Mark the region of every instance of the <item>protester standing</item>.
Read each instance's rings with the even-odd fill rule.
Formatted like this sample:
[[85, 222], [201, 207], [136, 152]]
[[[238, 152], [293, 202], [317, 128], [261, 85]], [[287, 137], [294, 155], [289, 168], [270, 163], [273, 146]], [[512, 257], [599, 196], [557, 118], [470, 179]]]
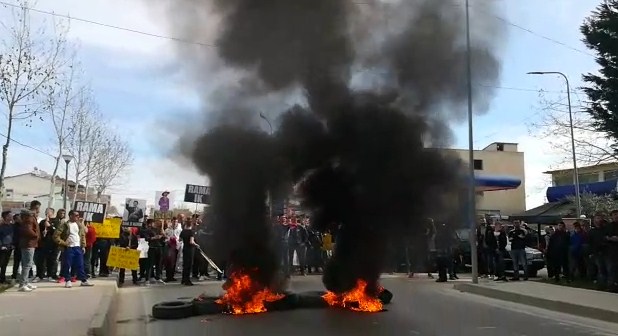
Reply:
[[144, 237], [149, 244], [148, 255], [148, 261], [146, 279], [152, 284], [156, 283], [165, 284], [165, 282], [161, 279], [162, 271], [162, 251], [165, 238], [161, 222], [159, 220], [156, 224], [153, 219], [148, 219], [149, 224], [148, 228], [149, 234]]
[[91, 263], [92, 257], [92, 252], [94, 244], [97, 238], [96, 230], [92, 223], [88, 221], [85, 226], [86, 232], [86, 246], [84, 255], [84, 259], [85, 271], [88, 277], [94, 277], [95, 270], [93, 266], [95, 266]]
[[[122, 228], [122, 230], [119, 237], [118, 244], [119, 247], [127, 249], [137, 249], [138, 243], [138, 237], [133, 235], [130, 228]], [[118, 280], [118, 287], [122, 287], [124, 285], [125, 275], [126, 270], [122, 267], [119, 271]], [[131, 270], [132, 282], [134, 285], [138, 285], [138, 274], [137, 270]]]
[[191, 275], [195, 250], [196, 243], [194, 237], [193, 224], [191, 221], [187, 221], [187, 223], [185, 227], [180, 234], [180, 238], [183, 244], [183, 248], [182, 252], [183, 258], [183, 264], [182, 277], [181, 284], [188, 286], [192, 286], [193, 284], [190, 277]]
[[552, 269], [550, 273], [554, 278], [556, 282], [559, 282], [561, 273], [569, 280], [570, 279], [569, 268], [569, 262], [568, 258], [569, 254], [570, 237], [568, 232], [566, 230], [566, 226], [564, 222], [560, 222], [555, 231], [550, 237], [547, 251], [548, 263]]
[[53, 268], [52, 260], [56, 255], [52, 255], [56, 245], [53, 240], [54, 229], [52, 228], [51, 219], [54, 215], [55, 211], [53, 208], [47, 208], [45, 214], [45, 219], [39, 222], [39, 229], [41, 233], [41, 237], [39, 245], [35, 251], [35, 257], [34, 257], [36, 268], [36, 276], [33, 280], [34, 284], [39, 281], [48, 280], [52, 277], [53, 273], [52, 266]]
[[181, 225], [177, 222], [176, 218], [173, 218], [171, 223], [165, 231], [165, 236], [167, 248], [165, 268], [165, 274], [166, 272], [165, 281], [168, 282], [172, 282], [177, 281], [174, 277], [176, 271], [176, 267], [178, 256], [178, 251], [180, 247], [180, 234], [182, 231]]
[[29, 283], [28, 277], [32, 267], [35, 249], [38, 245], [40, 237], [40, 233], [35, 212], [28, 210], [22, 210], [20, 217], [21, 219], [20, 231], [21, 261], [21, 267], [22, 267], [19, 287], [19, 291], [26, 292], [30, 292], [38, 287]]
[[78, 278], [81, 282], [81, 286], [92, 286], [87, 279], [84, 267], [84, 256], [86, 244], [86, 229], [82, 222], [79, 221], [79, 214], [72, 209], [69, 213], [69, 220], [61, 224], [56, 230], [53, 237], [57, 244], [64, 249], [64, 260], [63, 258], [64, 270], [65, 288], [72, 288], [71, 275], [71, 270], [75, 270]]
[[510, 254], [512, 259], [514, 276], [511, 280], [518, 281], [520, 278], [519, 270], [521, 265], [523, 267], [524, 275], [524, 280], [528, 280], [528, 268], [526, 250], [525, 252], [526, 244], [526, 240], [527, 232], [521, 228], [521, 222], [517, 220], [513, 222], [514, 226], [513, 230], [509, 231], [508, 238], [511, 243], [511, 249]]
[[608, 275], [607, 278], [607, 286], [610, 292], [618, 292], [618, 210], [613, 210], [611, 213], [611, 222], [607, 225], [605, 238], [607, 243], [607, 251], [606, 262]]
[[0, 224], [0, 284], [6, 283], [6, 271], [10, 257], [12, 253], [13, 249], [13, 230], [12, 216], [10, 211], [5, 211], [0, 215], [2, 216]]

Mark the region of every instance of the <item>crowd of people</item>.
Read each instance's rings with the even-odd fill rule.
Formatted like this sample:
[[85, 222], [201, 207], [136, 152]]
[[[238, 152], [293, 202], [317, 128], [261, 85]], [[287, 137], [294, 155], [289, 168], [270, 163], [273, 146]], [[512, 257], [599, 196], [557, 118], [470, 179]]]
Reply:
[[332, 255], [334, 244], [333, 235], [329, 232], [320, 232], [311, 228], [309, 216], [304, 215], [289, 214], [276, 217], [274, 222], [277, 248], [280, 259], [280, 266], [285, 276], [289, 277], [294, 274], [306, 275], [316, 272], [321, 272], [326, 262]]
[[[7, 283], [7, 271], [9, 260], [13, 257], [13, 267], [11, 278], [19, 283], [19, 291], [30, 292], [37, 288], [36, 283], [43, 280], [50, 280], [64, 283], [65, 287], [70, 288], [73, 282], [81, 281], [80, 285], [88, 287], [93, 285], [88, 280], [86, 264], [90, 264], [85, 259], [87, 249], [92, 250], [92, 242], [87, 242], [87, 237], [92, 238], [93, 232], [87, 233], [91, 230], [80, 220], [77, 211], [70, 210], [65, 220], [65, 210], [61, 209], [54, 215], [54, 209], [46, 209], [44, 218], [40, 217], [41, 203], [35, 200], [30, 203], [30, 207], [14, 215], [9, 211], [2, 212], [2, 220], [0, 224], [0, 282]], [[32, 273], [34, 265], [36, 272]]]
[[598, 289], [618, 292], [618, 210], [613, 210], [610, 214], [598, 213], [593, 216], [592, 225], [586, 222], [578, 221], [573, 224], [571, 229], [567, 229], [565, 223], [561, 222], [554, 226], [548, 226], [545, 230], [545, 242], [548, 272], [548, 276], [556, 281], [561, 281], [561, 278], [567, 281], [580, 280], [592, 282], [596, 285]]

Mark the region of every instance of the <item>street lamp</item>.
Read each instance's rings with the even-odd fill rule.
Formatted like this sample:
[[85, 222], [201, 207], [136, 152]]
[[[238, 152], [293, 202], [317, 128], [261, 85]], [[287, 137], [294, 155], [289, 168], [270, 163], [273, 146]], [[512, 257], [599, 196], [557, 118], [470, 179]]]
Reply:
[[474, 148], [473, 125], [473, 106], [472, 83], [471, 50], [470, 25], [469, 0], [465, 0], [466, 32], [466, 59], [467, 81], [468, 117], [468, 134], [469, 138], [468, 151], [469, 156], [468, 169], [469, 188], [468, 201], [468, 218], [470, 231], [469, 238], [471, 254], [472, 278], [473, 283], [478, 283], [478, 259], [476, 227], [476, 189], [474, 163]]
[[[67, 202], [68, 182], [68, 171], [69, 163], [73, 160], [73, 156], [67, 154], [63, 155], [61, 155], [66, 165], [65, 170], [65, 180], [64, 184], [63, 203], [63, 207], [66, 212], [67, 208]], [[76, 189], [77, 191], [77, 187], [76, 185]]]
[[575, 189], [576, 203], [576, 210], [577, 218], [581, 218], [581, 201], [580, 194], [579, 177], [576, 157], [576, 153], [573, 120], [571, 100], [570, 91], [570, 84], [568, 78], [564, 73], [555, 71], [537, 71], [533, 72], [529, 72], [526, 74], [533, 75], [549, 75], [547, 74], [559, 75], [563, 77], [566, 83], [568, 105], [570, 130], [571, 140], [572, 158], [573, 164], [573, 181]]
[[[272, 195], [269, 187], [269, 191], [268, 189], [267, 194], [269, 205], [269, 220], [272, 221], [273, 215], [273, 204]], [[261, 112], [259, 114], [260, 118], [264, 120], [268, 125], [270, 129], [270, 135], [272, 136], [274, 132], [273, 133], [273, 128], [271, 123], [269, 119]]]

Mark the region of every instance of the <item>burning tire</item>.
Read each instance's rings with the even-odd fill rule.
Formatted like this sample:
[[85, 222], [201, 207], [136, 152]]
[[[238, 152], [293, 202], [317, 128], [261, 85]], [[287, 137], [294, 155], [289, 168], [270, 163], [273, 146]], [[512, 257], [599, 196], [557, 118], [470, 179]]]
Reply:
[[215, 302], [218, 298], [216, 297], [200, 297], [199, 299], [195, 299], [192, 303], [193, 307], [193, 313], [196, 315], [211, 315], [220, 314], [225, 311], [225, 306], [222, 305]]
[[303, 292], [298, 294], [299, 300], [298, 304], [299, 308], [312, 309], [325, 308], [329, 307], [328, 303], [321, 297], [327, 292], [321, 291], [309, 291]]
[[391, 301], [393, 297], [393, 293], [386, 289], [383, 289], [378, 296], [378, 297], [383, 304], [389, 304]]
[[194, 316], [194, 306], [192, 302], [182, 301], [168, 301], [155, 304], [152, 308], [152, 316], [157, 319], [167, 320], [174, 319], [181, 319], [190, 317]]
[[268, 311], [277, 311], [290, 310], [298, 308], [299, 303], [299, 299], [298, 295], [294, 294], [287, 294], [279, 300], [265, 303], [265, 307], [266, 307]]

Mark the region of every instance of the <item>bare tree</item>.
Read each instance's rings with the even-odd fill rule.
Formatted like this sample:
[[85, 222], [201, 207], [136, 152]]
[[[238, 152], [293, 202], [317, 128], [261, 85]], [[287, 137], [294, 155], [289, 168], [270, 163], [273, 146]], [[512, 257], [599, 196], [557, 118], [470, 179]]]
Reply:
[[[66, 149], [73, 157], [74, 176], [76, 185], [79, 186], [82, 181], [86, 181], [84, 200], [87, 200], [92, 168], [98, 151], [99, 144], [101, 143], [103, 131], [101, 119], [96, 103], [90, 90], [85, 87], [80, 93], [77, 99], [77, 106], [69, 122], [71, 131], [66, 142]], [[77, 193], [73, 194], [73, 204], [77, 199]]]
[[[572, 162], [572, 151], [570, 125], [567, 100], [563, 97], [556, 99], [548, 99], [546, 95], [541, 92], [540, 96], [539, 119], [528, 124], [531, 135], [546, 142], [555, 150], [556, 154], [564, 154], [555, 164], [559, 166], [569, 166]], [[597, 131], [594, 126], [593, 121], [586, 112], [577, 92], [572, 92], [574, 103], [572, 107], [575, 144], [577, 162], [582, 165], [593, 165], [610, 162], [618, 161], [618, 156], [615, 150], [615, 143], [609, 139], [605, 133]]]
[[54, 159], [55, 160], [54, 167], [50, 183], [50, 190], [48, 203], [48, 207], [53, 207], [55, 199], [56, 179], [63, 153], [66, 147], [67, 141], [73, 130], [70, 123], [72, 116], [80, 107], [79, 105], [81, 101], [78, 98], [83, 94], [82, 92], [85, 88], [76, 86], [78, 85], [77, 79], [79, 71], [78, 65], [72, 61], [62, 74], [58, 75], [58, 81], [59, 85], [51, 87], [47, 94], [45, 102], [45, 108], [49, 114], [54, 132], [54, 139], [57, 153]]
[[92, 178], [97, 194], [97, 202], [100, 202], [101, 196], [108, 188], [116, 183], [121, 174], [129, 168], [133, 162], [133, 155], [129, 145], [126, 141], [116, 134], [106, 132], [94, 159], [92, 170]]
[[56, 25], [53, 35], [44, 29], [34, 29], [31, 25], [27, 0], [19, 1], [20, 9], [13, 10], [13, 24], [8, 24], [4, 21], [0, 23], [0, 100], [2, 112], [6, 114], [7, 119], [6, 140], [2, 148], [2, 161], [0, 169], [0, 201], [4, 196], [4, 178], [6, 171], [9, 147], [16, 121], [30, 123], [36, 118], [42, 119], [42, 109], [41, 98], [44, 97], [44, 92], [57, 84], [56, 80], [58, 71], [66, 62], [63, 58], [66, 41], [66, 29], [62, 29], [61, 25]]

